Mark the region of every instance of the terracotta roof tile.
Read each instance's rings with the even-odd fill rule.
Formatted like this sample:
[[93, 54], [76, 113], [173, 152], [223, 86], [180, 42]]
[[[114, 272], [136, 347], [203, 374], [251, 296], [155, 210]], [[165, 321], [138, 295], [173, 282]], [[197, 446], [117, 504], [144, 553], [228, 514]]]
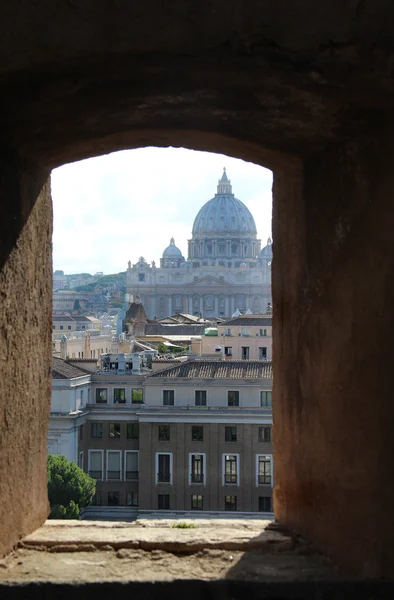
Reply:
[[202, 360], [191, 360], [173, 366], [153, 374], [151, 377], [156, 378], [186, 378], [209, 379], [272, 379], [272, 361], [254, 361]]
[[52, 357], [52, 379], [70, 379], [85, 376], [91, 373], [80, 368], [71, 365], [64, 360], [56, 357]]

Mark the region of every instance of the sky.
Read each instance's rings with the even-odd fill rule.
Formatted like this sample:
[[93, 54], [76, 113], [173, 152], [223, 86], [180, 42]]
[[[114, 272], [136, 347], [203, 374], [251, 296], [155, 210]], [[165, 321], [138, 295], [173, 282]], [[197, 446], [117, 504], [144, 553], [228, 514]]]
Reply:
[[190, 238], [194, 219], [201, 207], [215, 195], [218, 181], [225, 167], [232, 184], [234, 195], [248, 207], [254, 217], [259, 237], [264, 245], [271, 232], [272, 194], [272, 173], [263, 167], [224, 155], [176, 148], [148, 148], [113, 153], [65, 165], [53, 170], [51, 180], [54, 211], [53, 268], [63, 270], [66, 274], [103, 272], [107, 274], [125, 271], [129, 259], [134, 264], [141, 255], [149, 262], [155, 260], [157, 265], [172, 236], [187, 259], [187, 242]]

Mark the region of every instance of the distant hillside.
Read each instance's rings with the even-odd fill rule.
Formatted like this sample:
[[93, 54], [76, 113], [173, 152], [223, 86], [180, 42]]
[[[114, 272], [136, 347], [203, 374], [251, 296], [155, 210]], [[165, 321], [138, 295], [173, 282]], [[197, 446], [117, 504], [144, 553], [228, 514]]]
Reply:
[[123, 293], [125, 292], [126, 280], [126, 271], [115, 274], [104, 275], [95, 282], [74, 288], [75, 291], [82, 292], [92, 292], [98, 288], [103, 292], [112, 291], [120, 291]]

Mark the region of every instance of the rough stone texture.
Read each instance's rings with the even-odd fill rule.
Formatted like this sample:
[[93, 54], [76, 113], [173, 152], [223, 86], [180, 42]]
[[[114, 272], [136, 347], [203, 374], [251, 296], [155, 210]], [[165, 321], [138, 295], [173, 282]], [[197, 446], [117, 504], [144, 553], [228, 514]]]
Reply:
[[[393, 540], [392, 405], [393, 371], [391, 361], [393, 321], [392, 160], [393, 117], [394, 5], [391, 0], [353, 1], [278, 0], [274, 2], [215, 0], [131, 3], [109, 0], [102, 1], [22, 0], [0, 6], [0, 137], [4, 146], [0, 156], [1, 214], [2, 356], [0, 521], [2, 526], [0, 553], [15, 545], [20, 534], [38, 525], [45, 517], [44, 451], [49, 394], [49, 373], [45, 374], [49, 351], [50, 265], [48, 197], [39, 197], [49, 168], [66, 162], [127, 147], [173, 145], [222, 152], [274, 168], [275, 177], [274, 237], [275, 383], [274, 400], [276, 509], [279, 518], [314, 539], [357, 574], [393, 575]], [[42, 351], [29, 353], [29, 336], [36, 333], [43, 340]]]
[[1, 318], [0, 337], [1, 383], [0, 410], [0, 514], [1, 531], [0, 540], [0, 556], [11, 550], [17, 539], [39, 526], [48, 514], [48, 506], [46, 485], [47, 425], [49, 410], [51, 338], [51, 244], [52, 222], [50, 191], [47, 175], [35, 166], [19, 160], [11, 152], [0, 157], [0, 191], [3, 212], [0, 222], [0, 255], [1, 259], [0, 282], [0, 312]]
[[[393, 576], [394, 554], [393, 471], [390, 457], [394, 455], [394, 437], [392, 433], [394, 406], [392, 399], [393, 371], [390, 366], [393, 337], [394, 287], [391, 280], [394, 267], [394, 216], [391, 193], [394, 183], [392, 160], [394, 148], [392, 127], [387, 123], [385, 129], [365, 132], [364, 137], [308, 158], [299, 176], [290, 178], [293, 189], [278, 176], [275, 185], [275, 269], [274, 282], [276, 330], [274, 340], [276, 357], [274, 418], [276, 451], [275, 513], [277, 518], [316, 542], [352, 572], [369, 576]], [[292, 276], [282, 267], [291, 261]], [[297, 357], [295, 370], [291, 356]]]

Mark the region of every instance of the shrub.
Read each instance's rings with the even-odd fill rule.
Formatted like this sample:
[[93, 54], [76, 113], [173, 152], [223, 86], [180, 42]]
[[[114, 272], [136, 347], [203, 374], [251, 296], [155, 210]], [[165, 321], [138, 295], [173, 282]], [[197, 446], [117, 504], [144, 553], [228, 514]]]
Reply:
[[96, 488], [96, 481], [88, 475], [73, 462], [68, 460], [65, 456], [61, 455], [60, 456], [48, 455], [48, 494], [51, 510], [49, 518], [66, 519], [78, 519], [80, 510], [90, 504]]

